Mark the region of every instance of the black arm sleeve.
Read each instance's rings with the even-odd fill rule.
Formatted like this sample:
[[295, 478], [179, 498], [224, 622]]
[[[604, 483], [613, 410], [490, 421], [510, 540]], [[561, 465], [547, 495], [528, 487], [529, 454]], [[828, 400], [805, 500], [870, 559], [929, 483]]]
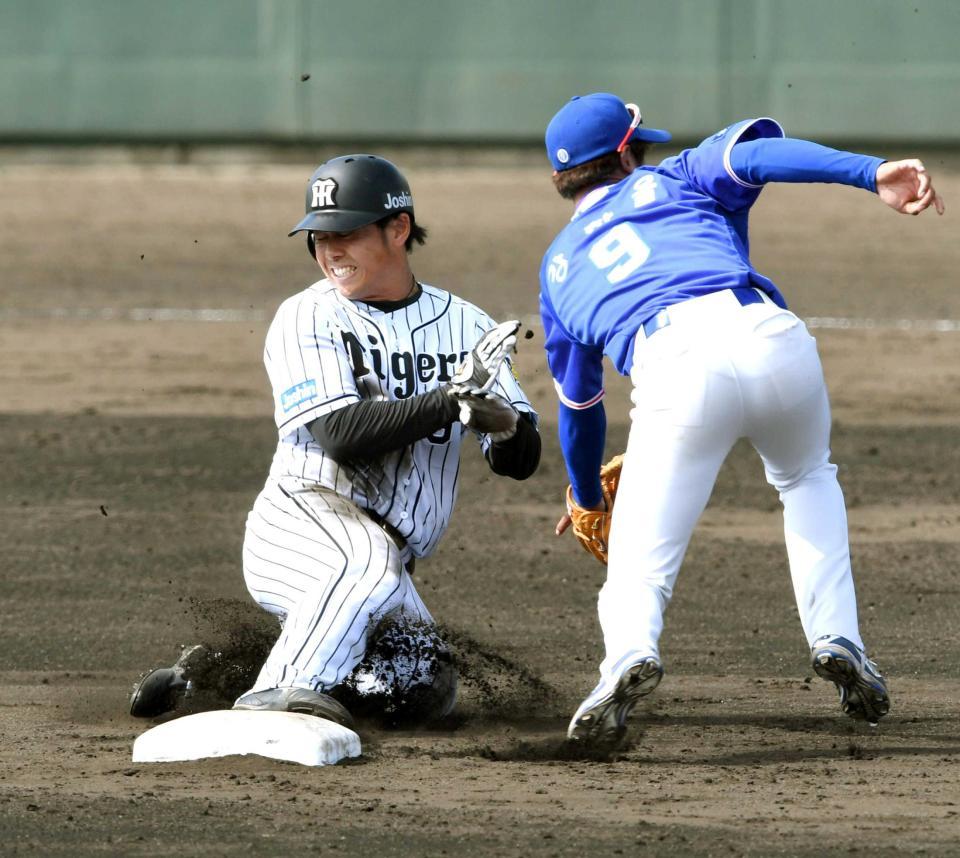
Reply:
[[525, 480], [534, 473], [539, 465], [541, 450], [541, 438], [530, 416], [521, 410], [515, 434], [505, 442], [491, 444], [487, 451], [486, 457], [491, 468], [496, 474], [519, 480]]
[[396, 401], [382, 401], [364, 400], [336, 410], [318, 418], [308, 424], [308, 429], [319, 445], [336, 461], [342, 462], [374, 459], [394, 450], [400, 449], [437, 431], [457, 420], [459, 412], [456, 402], [441, 387], [427, 393]]

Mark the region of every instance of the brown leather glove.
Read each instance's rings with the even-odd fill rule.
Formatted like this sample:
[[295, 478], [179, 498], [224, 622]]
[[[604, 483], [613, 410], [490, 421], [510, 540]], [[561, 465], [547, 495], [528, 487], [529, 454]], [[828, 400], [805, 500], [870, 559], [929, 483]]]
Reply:
[[577, 504], [573, 497], [572, 486], [568, 486], [566, 492], [566, 505], [573, 533], [585, 550], [606, 566], [610, 526], [624, 455], [617, 455], [601, 467], [600, 478], [602, 493], [607, 509], [601, 511], [585, 509]]

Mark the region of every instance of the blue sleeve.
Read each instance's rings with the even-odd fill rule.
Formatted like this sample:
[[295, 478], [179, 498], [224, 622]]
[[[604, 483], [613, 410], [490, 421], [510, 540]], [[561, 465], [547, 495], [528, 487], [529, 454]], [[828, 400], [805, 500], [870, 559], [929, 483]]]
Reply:
[[602, 349], [585, 346], [570, 337], [556, 319], [547, 296], [541, 291], [540, 301], [541, 317], [544, 325], [547, 360], [559, 399], [558, 428], [560, 444], [575, 499], [583, 506], [592, 506], [599, 503], [602, 498], [599, 476], [605, 443], [606, 419], [602, 401], [604, 392], [603, 381]]
[[575, 501], [586, 507], [598, 505], [602, 498], [599, 474], [604, 452], [606, 424], [605, 411], [601, 402], [586, 410], [571, 409], [560, 402], [558, 420], [559, 439]]
[[731, 153], [738, 145], [749, 141], [784, 137], [783, 129], [775, 120], [768, 118], [759, 118], [739, 122], [725, 128], [700, 143], [697, 147], [683, 151], [678, 156], [664, 160], [658, 168], [666, 172], [678, 175], [698, 190], [712, 198], [724, 208], [730, 211], [737, 211], [749, 208], [758, 197], [763, 185], [746, 182], [731, 169], [729, 160]]
[[598, 403], [604, 396], [603, 380], [602, 349], [583, 345], [571, 338], [557, 321], [545, 297], [541, 294], [540, 306], [545, 336], [545, 345], [548, 367], [553, 378], [558, 397], [562, 403], [573, 409], [586, 409]]
[[804, 140], [783, 138], [779, 139], [762, 139], [739, 143], [730, 152], [729, 165], [735, 176], [745, 183], [758, 186], [771, 182], [841, 183], [876, 193], [876, 171], [885, 159], [836, 150]]

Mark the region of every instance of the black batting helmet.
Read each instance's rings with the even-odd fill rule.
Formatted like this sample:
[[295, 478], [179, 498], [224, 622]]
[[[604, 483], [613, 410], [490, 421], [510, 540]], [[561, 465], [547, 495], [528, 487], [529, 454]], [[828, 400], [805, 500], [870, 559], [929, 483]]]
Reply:
[[337, 157], [321, 164], [312, 175], [307, 185], [305, 202], [306, 216], [289, 232], [290, 237], [301, 231], [308, 231], [308, 248], [313, 256], [311, 231], [349, 232], [392, 215], [405, 212], [414, 217], [413, 199], [408, 182], [394, 164], [384, 158], [369, 154], [355, 154]]

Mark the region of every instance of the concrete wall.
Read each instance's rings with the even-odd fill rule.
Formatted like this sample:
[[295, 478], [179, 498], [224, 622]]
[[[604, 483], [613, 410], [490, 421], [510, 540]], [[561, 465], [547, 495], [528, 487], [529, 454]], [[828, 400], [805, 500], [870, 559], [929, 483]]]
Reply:
[[937, 143], [960, 142], [960, 0], [530, 0], [1, 0], [0, 5], [0, 140], [235, 140], [268, 141], [344, 140], [526, 142], [540, 139], [545, 122], [570, 95], [602, 89], [639, 103], [649, 124], [670, 128], [679, 139], [697, 139], [734, 119], [750, 115], [775, 115], [792, 134], [836, 141], [847, 139]]

